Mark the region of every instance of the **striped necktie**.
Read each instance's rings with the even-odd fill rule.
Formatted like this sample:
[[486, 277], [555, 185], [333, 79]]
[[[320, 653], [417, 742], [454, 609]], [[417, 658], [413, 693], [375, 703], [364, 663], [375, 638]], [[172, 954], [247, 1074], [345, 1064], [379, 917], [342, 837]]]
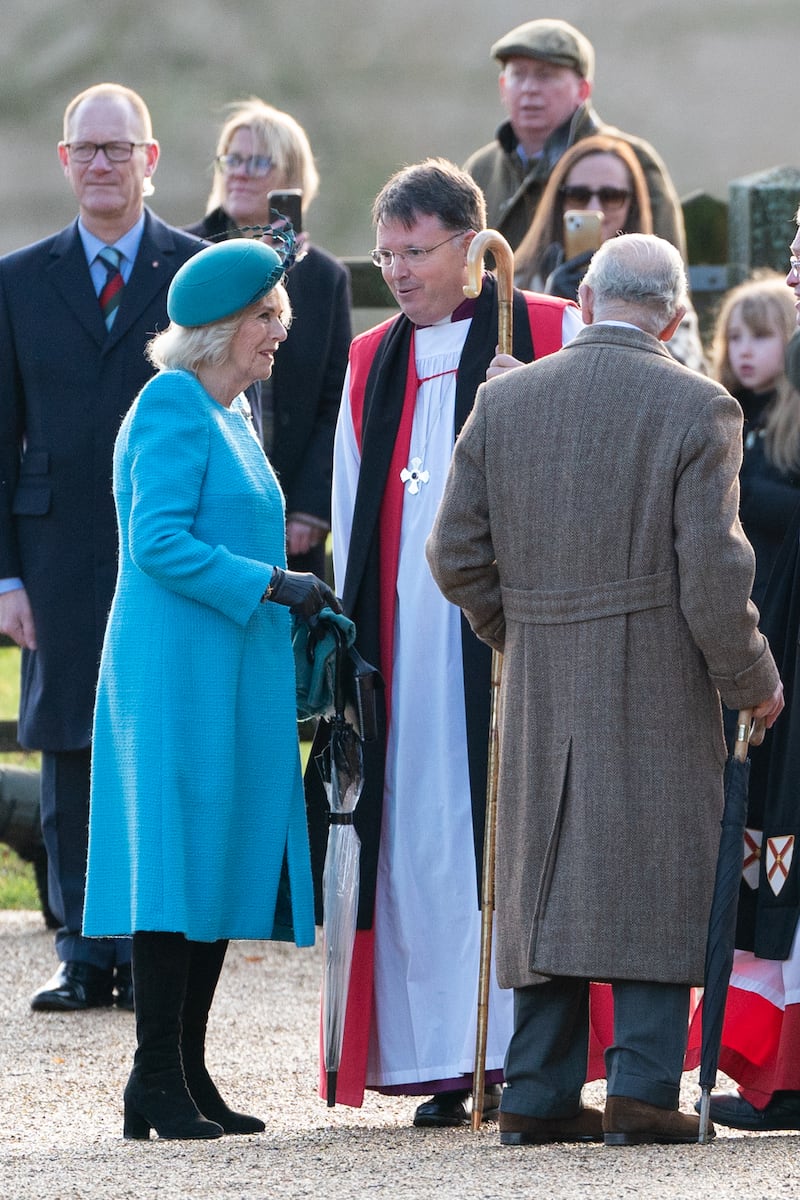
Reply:
[[120, 251], [113, 247], [107, 247], [98, 253], [97, 258], [105, 265], [107, 272], [107, 277], [99, 295], [99, 301], [107, 330], [111, 329], [120, 303], [124, 282], [120, 269], [120, 264], [123, 256]]

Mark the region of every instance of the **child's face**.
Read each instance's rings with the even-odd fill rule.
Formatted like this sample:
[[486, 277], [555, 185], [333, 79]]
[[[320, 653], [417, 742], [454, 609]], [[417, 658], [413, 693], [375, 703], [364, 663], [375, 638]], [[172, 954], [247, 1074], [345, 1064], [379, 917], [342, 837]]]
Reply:
[[743, 386], [756, 393], [769, 391], [776, 386], [784, 370], [785, 339], [782, 333], [776, 329], [762, 333], [754, 333], [741, 317], [741, 305], [736, 305], [729, 318], [727, 330], [728, 356], [732, 371]]

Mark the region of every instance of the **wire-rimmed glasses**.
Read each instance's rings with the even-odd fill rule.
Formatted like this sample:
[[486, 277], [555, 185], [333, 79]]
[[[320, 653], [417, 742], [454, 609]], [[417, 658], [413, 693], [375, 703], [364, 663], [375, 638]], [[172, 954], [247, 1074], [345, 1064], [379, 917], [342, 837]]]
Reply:
[[247, 176], [257, 178], [266, 177], [270, 172], [275, 162], [270, 156], [257, 154], [245, 156], [235, 153], [220, 154], [214, 159], [215, 164], [223, 174], [230, 174], [243, 171]]
[[468, 230], [460, 230], [437, 244], [429, 248], [409, 247], [402, 251], [394, 251], [378, 247], [370, 251], [370, 258], [374, 265], [382, 269], [392, 267], [396, 259], [403, 261], [410, 265], [419, 265], [425, 261], [428, 256], [443, 245], [470, 231]]

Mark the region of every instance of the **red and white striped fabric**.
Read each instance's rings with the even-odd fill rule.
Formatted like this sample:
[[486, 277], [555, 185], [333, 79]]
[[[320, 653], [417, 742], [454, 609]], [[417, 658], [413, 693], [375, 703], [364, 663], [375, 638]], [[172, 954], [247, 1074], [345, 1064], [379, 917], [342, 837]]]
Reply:
[[[764, 1108], [775, 1091], [800, 1091], [800, 941], [797, 934], [787, 961], [760, 959], [748, 951], [735, 950], [723, 1028], [719, 1069], [738, 1082], [740, 1094], [756, 1108]], [[687, 1070], [697, 1066], [700, 1060], [702, 1004], [696, 1012], [691, 1024], [686, 1064]]]

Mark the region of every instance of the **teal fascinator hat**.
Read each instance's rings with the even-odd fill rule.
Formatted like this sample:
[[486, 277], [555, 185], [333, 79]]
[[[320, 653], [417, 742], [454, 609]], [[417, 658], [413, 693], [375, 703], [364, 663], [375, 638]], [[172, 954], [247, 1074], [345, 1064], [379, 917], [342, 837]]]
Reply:
[[188, 328], [203, 326], [229, 317], [259, 300], [279, 283], [285, 272], [284, 264], [274, 249], [259, 241], [244, 239], [233, 239], [201, 250], [181, 266], [173, 278], [167, 295], [167, 312], [172, 322]]

